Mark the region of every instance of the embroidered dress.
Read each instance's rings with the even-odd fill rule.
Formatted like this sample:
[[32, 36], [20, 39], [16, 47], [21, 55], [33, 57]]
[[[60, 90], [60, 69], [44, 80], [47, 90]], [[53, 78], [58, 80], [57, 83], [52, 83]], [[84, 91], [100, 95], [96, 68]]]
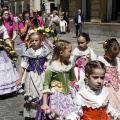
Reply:
[[105, 82], [108, 83], [109, 81], [110, 85], [108, 88], [110, 95], [110, 102], [111, 106], [118, 110], [119, 112], [120, 110], [120, 60], [117, 58], [116, 57], [117, 65], [115, 66], [113, 66], [106, 61], [102, 56], [99, 56], [98, 59], [99, 60], [104, 63], [106, 67]]
[[[17, 90], [16, 83], [16, 82], [19, 78], [19, 76], [14, 63], [13, 64], [10, 58], [9, 59], [7, 52], [6, 54], [6, 50], [2, 47], [0, 47], [0, 95], [2, 95], [6, 94], [11, 93]], [[10, 37], [8, 36], [6, 28], [2, 25], [0, 27], [0, 38], [2, 39], [6, 39]]]
[[74, 97], [76, 93], [76, 90], [70, 86], [70, 81], [76, 82], [77, 81], [74, 73], [74, 69], [72, 68], [72, 64], [69, 63], [69, 64], [66, 69], [61, 70], [57, 70], [57, 65], [56, 67], [53, 61], [50, 66], [49, 65], [46, 71], [45, 80], [43, 87], [43, 93], [49, 92], [50, 98], [49, 106], [51, 110], [55, 111], [58, 114], [62, 117], [65, 117], [70, 113], [73, 106], [73, 100], [72, 100]]
[[[25, 86], [24, 90], [26, 91], [26, 94], [30, 94], [32, 96], [38, 97], [42, 98], [42, 94], [44, 79], [45, 74], [44, 67], [45, 62], [49, 59], [50, 55], [50, 54], [47, 48], [45, 47], [47, 46], [42, 46], [40, 49], [34, 50], [31, 48], [28, 49], [22, 57], [21, 66], [23, 68], [25, 68], [25, 71], [22, 78], [22, 84], [23, 82]], [[36, 108], [38, 104], [34, 103], [31, 103], [27, 104], [27, 102], [25, 102], [24, 107], [24, 117], [28, 117], [35, 118], [36, 114]]]
[[81, 87], [84, 83], [85, 75], [84, 71], [84, 67], [88, 61], [89, 62], [91, 60], [96, 60], [97, 59], [96, 55], [91, 48], [87, 47], [89, 48], [84, 51], [80, 51], [78, 47], [76, 47], [73, 51], [72, 55], [70, 59], [70, 60], [73, 64], [75, 66], [74, 69], [76, 77], [79, 81], [80, 82], [78, 82]]
[[68, 115], [67, 119], [76, 120], [117, 120], [117, 118], [120, 114], [120, 113], [116, 112], [116, 110], [111, 107], [109, 103], [109, 94], [106, 88], [107, 87], [104, 87], [101, 89], [94, 91], [90, 89], [89, 88], [88, 86], [84, 85], [78, 92], [75, 97], [74, 100], [74, 106], [73, 111], [72, 113]]

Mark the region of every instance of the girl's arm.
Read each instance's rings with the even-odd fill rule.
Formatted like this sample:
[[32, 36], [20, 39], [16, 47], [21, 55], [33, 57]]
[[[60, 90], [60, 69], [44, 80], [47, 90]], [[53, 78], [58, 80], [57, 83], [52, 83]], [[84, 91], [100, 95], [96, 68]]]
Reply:
[[44, 112], [46, 115], [46, 110], [49, 108], [47, 104], [48, 95], [50, 92], [50, 86], [52, 75], [52, 70], [51, 72], [48, 68], [46, 71], [45, 78], [43, 86], [43, 92], [42, 90], [43, 94], [43, 106], [42, 104], [41, 108]]
[[14, 41], [17, 36], [17, 32], [15, 31], [13, 31], [13, 36], [11, 40]]
[[28, 58], [27, 57], [23, 57], [21, 60], [21, 66], [20, 64], [21, 67], [19, 73], [19, 79], [16, 83], [17, 87], [18, 86], [21, 84], [23, 75], [25, 71], [25, 70], [28, 66]]
[[19, 74], [20, 75], [19, 79], [16, 83], [17, 86], [21, 85], [22, 79], [25, 69], [26, 68], [22, 68], [21, 66]]
[[22, 24], [24, 23], [20, 23], [20, 33], [23, 35], [25, 35], [27, 31], [27, 29], [29, 22], [27, 19], [25, 22], [25, 25]]
[[78, 92], [73, 100], [74, 102], [74, 106], [71, 113], [68, 115], [66, 119], [69, 120], [80, 120], [80, 117], [83, 116], [83, 110], [81, 105], [79, 104], [78, 103], [78, 102], [80, 98]]
[[114, 108], [113, 109], [109, 103], [108, 102], [107, 109], [107, 114], [114, 118], [114, 120], [120, 120], [120, 112], [117, 112]]
[[43, 95], [43, 106], [42, 104], [41, 108], [44, 112], [44, 114], [46, 114], [46, 110], [50, 107], [47, 105], [47, 99], [48, 95], [49, 94], [45, 93]]

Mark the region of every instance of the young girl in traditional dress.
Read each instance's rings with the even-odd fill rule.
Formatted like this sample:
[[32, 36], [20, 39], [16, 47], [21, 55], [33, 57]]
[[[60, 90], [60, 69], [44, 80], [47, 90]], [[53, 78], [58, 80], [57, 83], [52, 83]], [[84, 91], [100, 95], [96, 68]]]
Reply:
[[87, 84], [81, 87], [77, 94], [76, 95], [74, 99], [74, 107], [73, 111], [69, 116], [68, 114], [67, 120], [120, 120], [120, 113], [116, 112], [116, 110], [112, 108], [110, 104], [109, 103], [109, 94], [106, 87], [103, 86], [104, 79], [105, 75], [105, 66], [102, 62], [98, 61], [91, 61], [87, 63], [85, 67], [85, 72], [86, 80]]
[[86, 33], [80, 33], [77, 38], [78, 46], [73, 50], [72, 55], [70, 59], [71, 63], [72, 62], [75, 67], [75, 69], [74, 67], [76, 77], [79, 81], [79, 84], [81, 87], [84, 83], [85, 74], [84, 71], [84, 67], [88, 61], [92, 60], [96, 60], [97, 59], [96, 55], [90, 47], [88, 47], [88, 43], [90, 42], [90, 38], [88, 34]]
[[[10, 45], [11, 45], [11, 40], [10, 42], [9, 36], [6, 29], [2, 23], [1, 19], [0, 21], [0, 95], [3, 95], [11, 93], [16, 91], [17, 89], [16, 84], [15, 84], [18, 79], [19, 79], [19, 75], [16, 69], [15, 65], [12, 61], [10, 57], [10, 55], [6, 49], [5, 43], [6, 45], [6, 43]], [[1, 46], [1, 42], [6, 42], [2, 45]]]
[[107, 39], [104, 43], [103, 47], [105, 51], [105, 55], [103, 57], [101, 56], [98, 57], [98, 60], [102, 61], [105, 64], [106, 68], [105, 80], [105, 84], [109, 91], [110, 95], [110, 102], [111, 106], [115, 108], [120, 111], [120, 59], [116, 57], [118, 56], [120, 50], [120, 46], [118, 42], [115, 38], [111, 38], [113, 39]]
[[[18, 82], [15, 84], [20, 85], [22, 83], [24, 83], [24, 89], [26, 93], [28, 96], [32, 96], [31, 98], [39, 97], [41, 100], [42, 94], [44, 79], [45, 72], [44, 71], [44, 63], [48, 60], [50, 56], [50, 52], [48, 50], [46, 46], [41, 45], [42, 40], [41, 39], [42, 36], [38, 33], [36, 32], [31, 34], [30, 35], [30, 42], [31, 46], [25, 53], [22, 57], [21, 64], [20, 74], [20, 78]], [[29, 118], [35, 119], [37, 106], [38, 104], [35, 102], [30, 102], [30, 100], [26, 98], [26, 100], [24, 106], [24, 117], [26, 117], [26, 120], [32, 120]], [[36, 97], [33, 97], [34, 96]]]
[[[43, 110], [45, 114], [48, 108], [52, 109], [50, 110], [57, 112], [55, 113], [59, 115], [62, 117], [66, 117], [71, 111], [73, 105], [73, 101], [72, 100], [76, 93], [74, 88], [70, 86], [70, 81], [77, 82], [74, 72], [74, 69], [72, 68], [72, 64], [68, 61], [70, 57], [72, 49], [72, 44], [69, 42], [64, 40], [60, 40], [56, 43], [55, 44], [54, 51], [52, 61], [48, 67], [47, 68], [45, 76], [45, 80], [43, 86], [43, 104], [41, 107], [42, 111]], [[48, 105], [47, 103], [47, 100], [49, 96], [50, 97], [50, 101]], [[38, 120], [37, 118], [36, 120]]]

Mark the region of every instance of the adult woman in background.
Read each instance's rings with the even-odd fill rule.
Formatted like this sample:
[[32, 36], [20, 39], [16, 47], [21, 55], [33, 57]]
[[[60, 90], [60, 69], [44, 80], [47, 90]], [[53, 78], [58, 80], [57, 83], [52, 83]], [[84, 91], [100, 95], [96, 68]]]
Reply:
[[7, 51], [6, 43], [10, 45], [8, 46], [11, 46], [11, 42], [8, 34], [6, 29], [2, 23], [1, 19], [0, 21], [0, 96], [3, 95], [10, 93], [11, 93], [17, 90], [16, 84], [15, 84], [16, 82], [19, 78], [18, 72], [17, 71], [15, 65], [11, 59], [10, 54], [11, 53]]

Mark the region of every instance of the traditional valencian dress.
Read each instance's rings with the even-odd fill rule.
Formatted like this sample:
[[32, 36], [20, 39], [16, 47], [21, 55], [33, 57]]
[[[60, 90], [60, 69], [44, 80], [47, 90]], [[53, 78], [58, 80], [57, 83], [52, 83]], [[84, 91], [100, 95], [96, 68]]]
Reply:
[[96, 54], [95, 54], [91, 48], [89, 47], [84, 51], [82, 51], [77, 47], [73, 50], [72, 55], [70, 59], [70, 60], [75, 67], [74, 68], [75, 73], [76, 77], [79, 81], [79, 85], [82, 86], [84, 83], [85, 75], [84, 70], [84, 66], [87, 65], [85, 64], [91, 60], [96, 60], [97, 58]]
[[74, 68], [73, 70], [72, 65], [70, 62], [68, 65], [65, 69], [61, 70], [59, 70], [58, 71], [57, 66], [56, 67], [53, 61], [47, 68], [46, 72], [45, 79], [43, 86], [43, 93], [49, 93], [50, 97], [49, 105], [50, 109], [54, 111], [62, 117], [65, 117], [70, 113], [73, 106], [73, 100], [72, 100], [74, 97], [76, 93], [76, 91], [72, 86], [71, 88], [70, 81], [77, 82], [74, 72]]
[[111, 84], [106, 88], [108, 88], [110, 95], [110, 102], [111, 106], [118, 110], [119, 112], [120, 110], [120, 59], [118, 58], [116, 58], [117, 63], [116, 66], [113, 66], [104, 59], [105, 58], [101, 56], [97, 58], [99, 59], [97, 60], [99, 60], [105, 64], [106, 68], [105, 81], [105, 85], [106, 83]]
[[[36, 50], [32, 49], [34, 48], [29, 48], [22, 57], [21, 63], [21, 67], [26, 69], [25, 70], [25, 71], [22, 78], [22, 82], [24, 83], [24, 89], [26, 92], [26, 94], [30, 94], [29, 95], [42, 98], [42, 94], [44, 79], [45, 74], [44, 65], [46, 61], [50, 59], [50, 53], [47, 48], [46, 46], [40, 46], [42, 47]], [[27, 102], [25, 102], [24, 107], [24, 117], [26, 117], [35, 118], [36, 114], [36, 109], [37, 103], [31, 103], [27, 104]]]
[[117, 112], [110, 106], [109, 101], [109, 94], [106, 88], [107, 87], [104, 87], [101, 89], [94, 91], [90, 89], [89, 88], [88, 86], [84, 85], [78, 92], [76, 95], [76, 97], [74, 99], [74, 108], [72, 113], [68, 115], [67, 119], [74, 120], [117, 120], [117, 118], [120, 114], [120, 113]]
[[[19, 75], [17, 71], [14, 63], [12, 63], [12, 59], [11, 61], [10, 57], [8, 57], [8, 53], [6, 51], [4, 47], [0, 47], [0, 95], [2, 95], [6, 94], [11, 93], [17, 90], [16, 83], [16, 82], [19, 78]], [[6, 40], [5, 39], [9, 38], [9, 36], [8, 36], [6, 28], [2, 25], [0, 25], [0, 39]]]

